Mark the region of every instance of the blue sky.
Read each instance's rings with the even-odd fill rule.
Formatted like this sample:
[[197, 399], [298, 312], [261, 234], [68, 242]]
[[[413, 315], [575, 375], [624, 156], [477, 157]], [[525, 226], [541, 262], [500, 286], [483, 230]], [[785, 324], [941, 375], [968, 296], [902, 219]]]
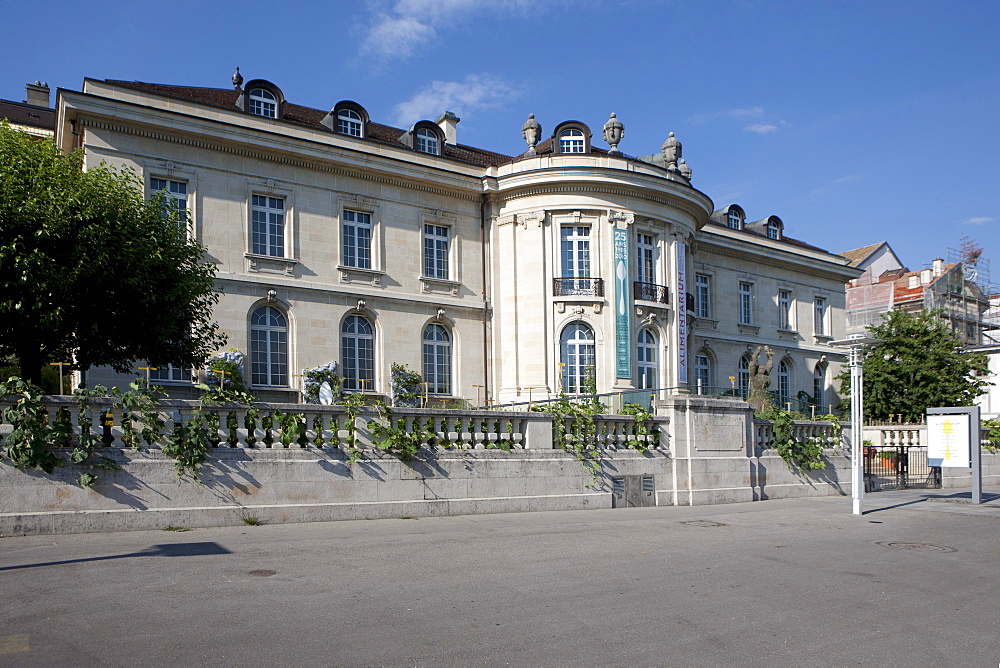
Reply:
[[1000, 283], [1000, 132], [1000, 42], [1000, 2], [993, 0], [764, 1], [384, 0], [365, 2], [158, 2], [103, 0], [83, 8], [76, 2], [0, 0], [6, 59], [0, 74], [0, 98], [22, 100], [25, 82], [39, 80], [78, 91], [84, 77], [228, 88], [236, 64], [247, 78], [267, 78], [281, 87], [290, 102], [327, 109], [343, 98], [361, 102], [376, 121], [403, 127], [450, 109], [460, 115], [459, 142], [508, 154], [525, 151], [519, 127], [532, 112], [548, 132], [562, 120], [582, 120], [592, 128], [596, 146], [609, 113], [615, 111], [627, 130], [619, 149], [634, 156], [655, 153], [671, 130], [681, 141], [697, 187], [721, 206], [736, 201], [752, 220], [778, 214], [788, 235], [836, 252], [887, 240], [912, 270], [959, 246], [964, 233], [978, 241], [994, 264], [993, 280]]

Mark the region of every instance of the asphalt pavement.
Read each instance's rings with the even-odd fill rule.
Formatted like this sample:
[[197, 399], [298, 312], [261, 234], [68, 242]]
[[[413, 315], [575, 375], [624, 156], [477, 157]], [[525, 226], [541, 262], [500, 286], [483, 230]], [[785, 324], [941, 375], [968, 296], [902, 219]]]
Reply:
[[1000, 661], [1000, 489], [987, 489], [988, 504], [974, 506], [953, 490], [907, 490], [866, 495], [866, 514], [853, 517], [850, 497], [799, 499], [698, 507], [668, 507], [230, 527], [207, 529], [0, 538], [0, 666], [197, 665], [836, 665], [997, 666]]

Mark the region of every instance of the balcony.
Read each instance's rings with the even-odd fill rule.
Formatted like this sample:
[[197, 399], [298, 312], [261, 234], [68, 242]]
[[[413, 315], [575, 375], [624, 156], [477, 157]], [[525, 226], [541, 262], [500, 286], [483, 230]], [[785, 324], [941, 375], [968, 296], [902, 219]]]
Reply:
[[604, 282], [602, 278], [584, 277], [578, 278], [553, 278], [553, 295], [557, 297], [564, 296], [579, 296], [600, 297], [604, 297]]
[[635, 281], [633, 285], [634, 300], [641, 301], [656, 302], [662, 304], [669, 304], [669, 291], [667, 287], [660, 285]]

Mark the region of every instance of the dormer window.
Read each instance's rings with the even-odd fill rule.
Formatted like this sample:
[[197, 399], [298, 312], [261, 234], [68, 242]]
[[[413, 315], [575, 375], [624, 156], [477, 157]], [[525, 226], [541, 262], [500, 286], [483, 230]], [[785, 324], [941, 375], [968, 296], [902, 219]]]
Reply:
[[771, 219], [766, 225], [766, 232], [767, 238], [775, 240], [780, 240], [781, 236], [780, 237], [781, 232], [779, 224]]
[[559, 138], [560, 153], [566, 154], [569, 153], [585, 153], [585, 138], [584, 134], [581, 130], [574, 128], [568, 128], [560, 133]]
[[731, 208], [728, 212], [727, 217], [727, 224], [730, 229], [741, 230], [743, 226], [743, 216], [739, 210]]
[[277, 99], [274, 94], [267, 90], [262, 88], [257, 88], [249, 91], [248, 96], [249, 100], [248, 111], [252, 114], [269, 118], [277, 118]]
[[435, 155], [439, 155], [439, 138], [435, 132], [426, 128], [418, 128], [415, 134], [416, 141], [415, 144], [415, 149], [419, 152]]
[[355, 137], [362, 137], [363, 120], [360, 114], [352, 109], [345, 108], [339, 111], [337, 121], [337, 129], [338, 133]]

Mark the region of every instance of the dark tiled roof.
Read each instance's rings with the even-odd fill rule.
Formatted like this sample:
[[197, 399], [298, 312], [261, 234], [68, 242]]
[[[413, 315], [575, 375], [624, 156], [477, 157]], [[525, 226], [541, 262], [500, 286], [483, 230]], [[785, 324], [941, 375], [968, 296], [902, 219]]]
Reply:
[[0, 100], [0, 118], [10, 119], [10, 123], [54, 131], [55, 127], [55, 110], [48, 108], [5, 100]]
[[[104, 83], [120, 87], [133, 89], [229, 110], [233, 110], [240, 95], [240, 90], [180, 86], [131, 81], [108, 80]], [[503, 164], [513, 159], [509, 156], [468, 146], [444, 144], [444, 156], [463, 162], [484, 166]], [[282, 120], [326, 131], [330, 131], [321, 121], [329, 112], [295, 104], [285, 101], [282, 107]], [[408, 131], [369, 121], [366, 127], [366, 136], [362, 141], [371, 141], [387, 145], [404, 146], [400, 140]]]
[[[827, 254], [832, 254], [825, 249], [820, 248], [807, 243], [787, 236], [782, 234], [780, 239], [774, 241], [785, 243], [802, 248], [808, 249]], [[765, 230], [756, 230], [745, 227], [739, 231], [749, 235], [763, 238], [767, 238]], [[729, 229], [728, 225], [717, 220], [710, 218], [708, 222], [712, 225]]]

